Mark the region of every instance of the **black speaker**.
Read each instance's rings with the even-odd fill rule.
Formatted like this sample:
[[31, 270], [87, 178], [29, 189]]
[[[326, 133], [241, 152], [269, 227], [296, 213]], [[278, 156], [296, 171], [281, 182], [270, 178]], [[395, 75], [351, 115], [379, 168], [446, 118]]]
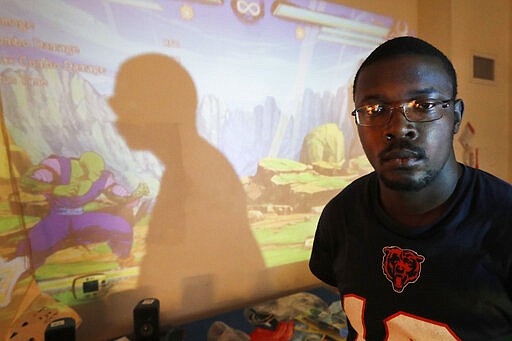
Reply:
[[44, 340], [47, 341], [75, 341], [75, 332], [76, 328], [75, 321], [73, 318], [66, 317], [68, 318], [63, 318], [52, 321], [47, 327], [45, 331], [45, 335]]
[[134, 327], [134, 333], [135, 341], [159, 341], [159, 318], [160, 304], [158, 299], [154, 298], [147, 298], [140, 301], [135, 307], [133, 311]]

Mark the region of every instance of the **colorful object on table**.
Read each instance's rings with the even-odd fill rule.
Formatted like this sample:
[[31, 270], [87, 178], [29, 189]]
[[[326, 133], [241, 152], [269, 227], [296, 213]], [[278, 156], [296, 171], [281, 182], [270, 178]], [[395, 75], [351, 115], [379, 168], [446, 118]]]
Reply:
[[250, 332], [251, 341], [287, 341], [292, 340], [294, 333], [294, 321], [293, 320], [289, 321], [283, 322], [278, 322], [277, 326], [275, 330], [261, 327], [257, 328], [251, 333]]

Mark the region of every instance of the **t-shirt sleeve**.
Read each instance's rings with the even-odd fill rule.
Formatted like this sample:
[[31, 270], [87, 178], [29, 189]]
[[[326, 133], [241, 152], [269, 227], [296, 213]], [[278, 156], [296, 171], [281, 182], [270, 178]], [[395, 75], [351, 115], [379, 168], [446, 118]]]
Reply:
[[309, 263], [309, 267], [312, 273], [320, 280], [332, 286], [337, 286], [336, 278], [333, 267], [333, 258], [332, 239], [329, 234], [325, 209], [320, 218], [315, 235], [313, 246]]

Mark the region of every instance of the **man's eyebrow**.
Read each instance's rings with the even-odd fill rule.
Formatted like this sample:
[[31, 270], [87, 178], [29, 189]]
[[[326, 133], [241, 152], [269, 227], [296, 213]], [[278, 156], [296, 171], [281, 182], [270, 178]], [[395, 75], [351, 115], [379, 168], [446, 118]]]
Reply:
[[[419, 98], [423, 98], [433, 96], [440, 96], [443, 92], [434, 87], [427, 87], [429, 88], [413, 89], [407, 93], [407, 97], [402, 99], [404, 101], [408, 101]], [[388, 103], [384, 95], [380, 94], [372, 94], [370, 93], [359, 100], [358, 102], [363, 103]]]
[[423, 97], [435, 95], [439, 95], [441, 92], [437, 89], [433, 87], [428, 87], [430, 88], [419, 89], [413, 90], [409, 92], [409, 98], [412, 99], [416, 98], [417, 97]]
[[375, 94], [372, 94], [365, 96], [358, 101], [362, 103], [373, 102], [383, 102], [383, 96], [381, 95]]
[[[408, 92], [406, 97], [401, 100], [408, 101], [421, 97], [439, 96], [442, 92], [433, 87], [429, 88], [419, 89], [414, 89]], [[372, 102], [385, 103], [387, 102], [385, 97], [381, 94], [368, 94], [359, 100], [359, 102], [364, 103]]]

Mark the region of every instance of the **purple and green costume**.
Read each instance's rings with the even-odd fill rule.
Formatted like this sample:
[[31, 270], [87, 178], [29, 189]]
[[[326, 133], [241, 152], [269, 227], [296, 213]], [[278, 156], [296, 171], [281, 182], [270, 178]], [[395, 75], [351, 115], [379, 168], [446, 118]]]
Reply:
[[[68, 197], [63, 197], [47, 194], [47, 199], [50, 205], [50, 213], [45, 217], [30, 230], [28, 239], [20, 244], [17, 251], [18, 255], [26, 255], [29, 243], [32, 256], [31, 262], [35, 270], [42, 265], [49, 256], [60, 249], [71, 240], [73, 244], [85, 246], [94, 243], [106, 241], [113, 252], [120, 258], [126, 258], [129, 254], [132, 246], [133, 236], [133, 229], [126, 219], [110, 213], [96, 212], [84, 212], [84, 205], [95, 200], [107, 188], [107, 181], [113, 176], [109, 171], [103, 171], [99, 179], [94, 182], [88, 192], [80, 196]], [[71, 176], [71, 159], [63, 157], [53, 157], [58, 159], [61, 168], [60, 177], [60, 184], [69, 184]]]

